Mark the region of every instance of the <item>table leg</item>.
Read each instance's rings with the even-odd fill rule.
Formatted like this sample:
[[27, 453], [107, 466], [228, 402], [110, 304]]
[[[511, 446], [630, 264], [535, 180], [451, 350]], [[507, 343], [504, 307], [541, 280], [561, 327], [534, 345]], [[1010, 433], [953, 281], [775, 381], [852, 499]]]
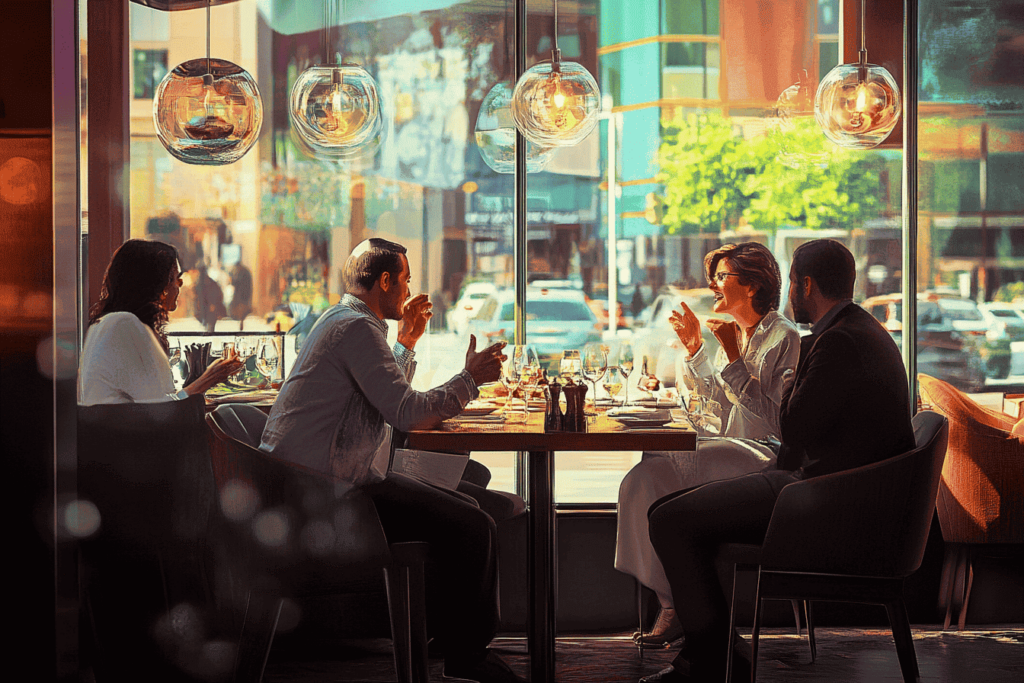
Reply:
[[529, 598], [528, 621], [528, 646], [530, 654], [532, 683], [550, 683], [554, 682], [555, 656], [556, 551], [557, 553], [555, 514], [553, 498], [554, 452], [529, 452], [528, 469], [529, 532], [529, 565], [528, 586]]

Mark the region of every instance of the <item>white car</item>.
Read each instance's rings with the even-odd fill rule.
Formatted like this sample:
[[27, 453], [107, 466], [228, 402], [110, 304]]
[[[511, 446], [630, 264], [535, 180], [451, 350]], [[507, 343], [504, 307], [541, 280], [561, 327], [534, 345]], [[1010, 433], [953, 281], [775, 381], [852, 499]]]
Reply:
[[465, 285], [458, 300], [448, 315], [448, 328], [463, 336], [467, 332], [469, 321], [475, 317], [484, 301], [490, 296], [497, 294], [498, 289], [494, 284], [487, 282], [475, 282]]

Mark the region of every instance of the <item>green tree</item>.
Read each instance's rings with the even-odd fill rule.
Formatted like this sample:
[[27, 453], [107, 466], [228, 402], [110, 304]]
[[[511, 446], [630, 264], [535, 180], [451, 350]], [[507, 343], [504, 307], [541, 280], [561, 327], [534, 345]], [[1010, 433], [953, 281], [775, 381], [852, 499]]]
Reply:
[[657, 179], [663, 184], [666, 205], [663, 224], [667, 233], [714, 232], [738, 225], [741, 218], [754, 229], [772, 231], [785, 225], [813, 228], [854, 228], [884, 205], [885, 198], [880, 197], [879, 174], [885, 162], [880, 155], [834, 148], [812, 120], [802, 119], [790, 128], [745, 137], [741, 128], [718, 113], [679, 114], [663, 123], [664, 133], [659, 155], [660, 172]]

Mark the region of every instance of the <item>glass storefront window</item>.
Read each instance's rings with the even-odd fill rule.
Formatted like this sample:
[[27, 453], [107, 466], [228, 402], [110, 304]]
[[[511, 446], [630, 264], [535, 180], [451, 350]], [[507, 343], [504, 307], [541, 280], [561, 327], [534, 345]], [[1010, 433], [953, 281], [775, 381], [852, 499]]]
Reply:
[[[528, 306], [556, 293], [586, 306], [579, 335], [570, 338], [568, 319], [527, 318], [527, 335], [552, 361], [561, 349], [597, 339], [613, 348], [628, 339], [668, 387], [673, 385], [678, 346], [666, 324], [668, 311], [684, 298], [708, 316], [702, 258], [722, 243], [756, 239], [772, 248], [785, 274], [795, 244], [825, 234], [845, 241], [859, 259], [857, 301], [873, 306], [898, 338], [902, 287], [899, 149], [843, 153], [823, 147], [812, 126], [798, 129], [783, 146], [770, 136], [770, 112], [779, 94], [804, 76], [819, 77], [839, 61], [839, 0], [777, 3], [789, 19], [766, 27], [750, 18], [751, 0], [588, 0], [560, 6], [559, 43], [565, 58], [580, 62], [598, 78], [606, 103], [599, 128], [578, 146], [559, 150], [527, 183]], [[435, 308], [430, 331], [417, 348], [419, 389], [444, 381], [459, 369], [470, 332], [484, 339], [513, 335], [500, 309], [514, 289], [514, 178], [493, 172], [480, 157], [473, 131], [481, 101], [497, 82], [513, 83], [513, 6], [487, 2], [395, 3], [343, 20], [331, 32], [331, 51], [365, 67], [379, 83], [386, 121], [386, 140], [374, 155], [340, 164], [311, 160], [293, 138], [285, 107], [288, 90], [302, 69], [322, 61], [323, 9], [275, 1], [214, 6], [214, 52], [253, 73], [264, 97], [265, 123], [258, 145], [238, 163], [224, 167], [193, 167], [171, 159], [157, 142], [145, 93], [131, 103], [131, 235], [171, 241], [181, 250], [187, 283], [172, 331], [282, 331], [299, 343], [319, 314], [342, 296], [341, 267], [352, 246], [372, 235], [407, 245], [415, 292], [429, 293]], [[974, 10], [930, 0], [921, 3], [920, 228], [918, 289], [925, 295], [981, 303], [1024, 301], [1024, 185], [1017, 171], [1022, 160], [1021, 88], [1011, 79], [1005, 41], [1023, 32], [1008, 0]], [[137, 77], [165, 54], [167, 69], [198, 54], [199, 10], [159, 14], [132, 5], [132, 46]], [[613, 502], [621, 476], [640, 455], [558, 455], [557, 499], [562, 502]], [[1015, 339], [989, 343], [987, 332], [968, 336], [950, 326], [964, 341], [957, 352], [965, 388], [995, 390], [1001, 373], [1015, 371]], [[550, 56], [552, 11], [532, 6], [527, 26], [528, 66]], [[513, 487], [514, 455], [483, 455], [500, 487]], [[920, 369], [926, 373], [933, 346], [919, 349]], [[991, 41], [997, 24], [1011, 37]], [[979, 39], [962, 41], [965, 25]]]

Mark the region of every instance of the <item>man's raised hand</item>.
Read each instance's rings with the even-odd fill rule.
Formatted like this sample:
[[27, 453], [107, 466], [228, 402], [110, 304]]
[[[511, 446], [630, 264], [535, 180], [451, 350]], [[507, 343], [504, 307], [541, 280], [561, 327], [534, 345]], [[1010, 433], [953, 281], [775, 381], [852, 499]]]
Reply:
[[432, 306], [426, 294], [419, 294], [411, 299], [405, 304], [402, 317], [399, 326], [397, 341], [411, 351], [420, 337], [424, 334], [428, 322], [432, 315]]
[[500, 378], [501, 364], [506, 358], [502, 352], [507, 342], [502, 341], [492, 344], [479, 352], [476, 351], [476, 336], [471, 334], [466, 356], [465, 368], [472, 376], [477, 386], [496, 381]]

